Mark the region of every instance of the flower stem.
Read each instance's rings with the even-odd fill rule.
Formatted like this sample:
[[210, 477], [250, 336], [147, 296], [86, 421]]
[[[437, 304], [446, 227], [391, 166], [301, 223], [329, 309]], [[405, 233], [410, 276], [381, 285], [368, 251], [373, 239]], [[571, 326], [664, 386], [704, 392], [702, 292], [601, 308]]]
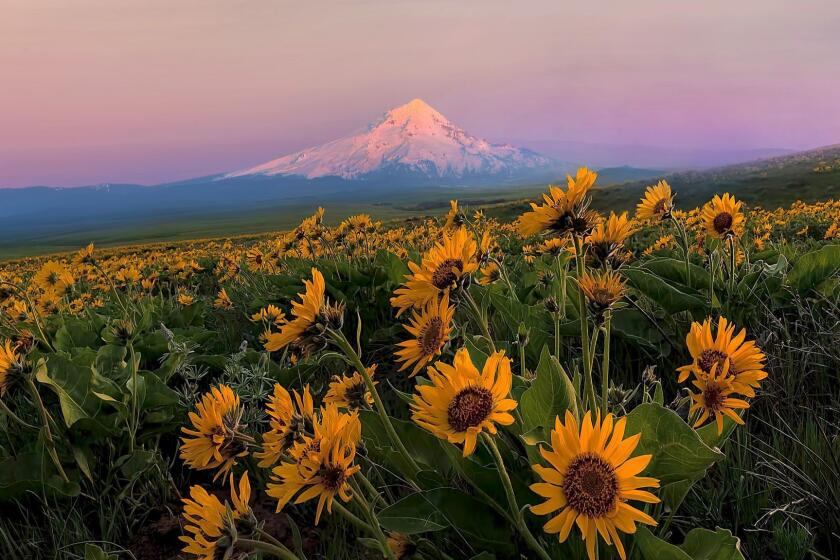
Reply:
[[[587, 321], [587, 308], [583, 291], [578, 287], [578, 291], [580, 330], [581, 332], [585, 389], [585, 394], [590, 406], [594, 408], [597, 404], [592, 375], [592, 365], [590, 357], [590, 343], [588, 326]], [[573, 235], [573, 239], [576, 253], [575, 255], [577, 271], [577, 277], [579, 281], [585, 275], [585, 258], [583, 254], [582, 241], [577, 235]]]
[[602, 417], [606, 416], [608, 412], [609, 371], [610, 359], [611, 321], [611, 310], [607, 310], [604, 317], [604, 344], [601, 377], [601, 405]]
[[64, 482], [70, 482], [62, 466], [58, 456], [50, 427], [50, 417], [41, 398], [37, 388], [31, 376], [26, 376], [26, 385], [31, 397], [35, 402], [37, 406], [43, 423], [44, 437], [48, 452], [52, 460]]
[[685, 269], [686, 285], [690, 287], [691, 285], [691, 280], [690, 259], [688, 237], [687, 231], [684, 223], [679, 221], [671, 213], [671, 220], [680, 237], [680, 242], [682, 246], [684, 259]]
[[367, 500], [358, 485], [351, 479], [349, 482], [353, 490], [354, 496], [362, 506], [368, 520], [373, 533], [383, 549], [384, 554], [391, 560], [396, 560], [393, 552], [388, 545], [386, 536], [383, 532], [372, 506]]
[[411, 456], [394, 428], [392, 424], [379, 394], [367, 370], [362, 363], [360, 358], [342, 332], [330, 329], [329, 331], [332, 336], [333, 341], [341, 348], [357, 370], [364, 379], [368, 392], [372, 395], [378, 414], [389, 437], [395, 448], [400, 454], [411, 470], [409, 476], [412, 483], [421, 469]]
[[516, 522], [517, 528], [529, 547], [543, 560], [551, 560], [551, 558], [533, 535], [528, 528], [521, 510], [518, 507], [510, 478], [505, 467], [503, 459], [492, 437], [486, 433], [481, 433], [485, 443], [492, 454], [508, 500], [509, 506]]
[[729, 282], [729, 299], [730, 301], [734, 294], [735, 280], [736, 252], [734, 237], [733, 234], [728, 237], [729, 245], [730, 259]]
[[465, 299], [468, 303], [482, 333], [482, 336], [487, 340], [492, 352], [496, 351], [495, 345], [490, 333], [486, 318], [472, 296], [466, 288], [463, 292], [465, 296]]
[[334, 501], [332, 507], [342, 515], [346, 519], [358, 529], [374, 534], [374, 530], [372, 526], [351, 512], [337, 501]]
[[298, 556], [296, 555], [283, 545], [279, 546], [258, 540], [251, 539], [237, 538], [236, 543], [249, 551], [257, 551], [273, 555], [284, 560], [299, 560]]

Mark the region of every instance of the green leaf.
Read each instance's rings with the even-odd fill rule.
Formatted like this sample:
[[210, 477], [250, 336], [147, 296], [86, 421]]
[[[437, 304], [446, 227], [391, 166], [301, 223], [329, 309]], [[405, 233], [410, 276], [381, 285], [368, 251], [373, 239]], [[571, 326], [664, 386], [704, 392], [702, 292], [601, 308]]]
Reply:
[[10, 500], [21, 497], [27, 492], [32, 492], [54, 496], [66, 496], [71, 497], [79, 495], [81, 489], [76, 481], [65, 482], [59, 475], [47, 455], [38, 451], [31, 451], [0, 461], [0, 501]]
[[[686, 276], [686, 267], [685, 262], [681, 259], [666, 257], [659, 257], [644, 261], [642, 266], [656, 275], [667, 280], [677, 282], [684, 285], [688, 284]], [[709, 286], [709, 272], [704, 268], [695, 264], [691, 263], [689, 265], [691, 286], [697, 289], [707, 290]]]
[[48, 386], [58, 395], [63, 418], [68, 428], [83, 419], [95, 419], [104, 406], [102, 399], [93, 393], [104, 394], [117, 399], [121, 393], [111, 381], [99, 375], [92, 363], [94, 356], [90, 351], [72, 359], [65, 354], [57, 353], [50, 356], [49, 363], [39, 362], [36, 372], [36, 378], [39, 382]]
[[633, 287], [663, 308], [667, 313], [676, 313], [684, 311], [700, 312], [704, 310], [706, 306], [705, 298], [696, 290], [675, 282], [668, 281], [650, 272], [640, 269], [627, 268], [623, 270], [623, 274], [627, 277]]
[[695, 528], [688, 533], [681, 548], [688, 553], [693, 560], [743, 560], [744, 558], [740, 551], [740, 541], [728, 530], [719, 528], [714, 531], [700, 528]]
[[800, 293], [804, 293], [814, 288], [840, 270], [840, 244], [823, 246], [819, 249], [805, 254], [797, 259], [787, 276], [787, 284]]
[[737, 428], [737, 424], [728, 417], [724, 417], [724, 426], [722, 431], [719, 435], [716, 423], [714, 422], [709, 423], [695, 430], [707, 446], [713, 448], [721, 448], [732, 433]]
[[443, 487], [412, 494], [383, 510], [377, 515], [381, 523], [387, 530], [413, 534], [440, 530], [449, 526], [466, 537], [474, 547], [479, 549], [490, 547], [496, 550], [511, 550], [513, 537], [508, 523], [484, 502], [456, 488]]
[[677, 546], [671, 544], [653, 535], [647, 527], [639, 526], [635, 536], [635, 543], [640, 552], [641, 556], [644, 560], [692, 560], [691, 556]]
[[740, 552], [740, 544], [738, 539], [732, 535], [730, 531], [720, 528], [714, 531], [700, 528], [695, 528], [688, 533], [683, 544], [678, 546], [669, 543], [653, 535], [647, 527], [639, 527], [636, 534], [635, 542], [644, 560], [743, 560], [744, 556]]
[[683, 421], [676, 413], [657, 404], [648, 403], [637, 406], [627, 417], [626, 436], [641, 433], [641, 439], [633, 455], [652, 454], [652, 459], [646, 470], [647, 475], [658, 478], [663, 485], [687, 480], [695, 481], [701, 478], [712, 464], [724, 458], [723, 454], [707, 446], [696, 432]]
[[550, 355], [547, 346], [544, 345], [536, 371], [536, 376], [532, 384], [522, 395], [520, 402], [520, 408], [523, 420], [523, 432], [531, 432], [534, 428], [541, 427], [548, 431], [553, 427], [556, 416], [563, 418], [567, 410], [571, 410], [577, 416], [577, 399], [571, 380], [556, 358]]
[[103, 549], [96, 545], [91, 543], [86, 543], [84, 549], [84, 560], [117, 560], [119, 556], [106, 553]]
[[[451, 469], [451, 465], [440, 451], [440, 444], [437, 438], [412, 422], [391, 418], [391, 422], [398, 436], [416, 462], [429, 467], [433, 470], [444, 473]], [[391, 465], [399, 472], [406, 475], [412, 472], [411, 468], [397, 451], [387, 433], [379, 415], [373, 411], [360, 411], [363, 439], [371, 454], [378, 460]]]
[[389, 530], [409, 535], [441, 530], [447, 528], [449, 524], [445, 517], [440, 513], [430, 498], [424, 493], [419, 492], [407, 496], [381, 511], [377, 516], [382, 526]]
[[57, 350], [62, 350], [68, 352], [74, 348], [95, 348], [103, 344], [99, 334], [104, 324], [96, 316], [83, 318], [65, 317], [62, 321], [62, 325], [55, 334], [54, 345]]

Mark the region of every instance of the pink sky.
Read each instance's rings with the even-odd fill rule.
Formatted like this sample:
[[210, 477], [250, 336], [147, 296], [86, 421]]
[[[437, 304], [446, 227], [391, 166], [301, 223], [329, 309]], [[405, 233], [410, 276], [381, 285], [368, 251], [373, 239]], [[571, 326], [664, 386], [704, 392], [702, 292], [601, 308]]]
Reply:
[[371, 121], [389, 108], [420, 96], [468, 131], [495, 141], [547, 139], [708, 149], [805, 148], [840, 142], [840, 1], [833, 0], [758, 0], [682, 2], [672, 0], [511, 2], [507, 1], [399, 1], [305, 2], [252, 0], [5, 0], [0, 7], [0, 186], [93, 184], [106, 181], [156, 183], [237, 169], [340, 136]]

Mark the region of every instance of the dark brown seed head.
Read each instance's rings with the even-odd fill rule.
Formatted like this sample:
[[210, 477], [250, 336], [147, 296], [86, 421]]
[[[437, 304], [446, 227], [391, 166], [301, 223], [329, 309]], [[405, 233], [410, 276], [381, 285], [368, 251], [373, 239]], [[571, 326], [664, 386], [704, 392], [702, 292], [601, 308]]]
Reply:
[[462, 260], [458, 259], [446, 259], [437, 267], [432, 276], [432, 284], [437, 288], [442, 290], [451, 287], [455, 284], [464, 268]]
[[733, 224], [733, 217], [730, 213], [726, 212], [722, 212], [715, 216], [713, 223], [713, 227], [716, 232], [721, 235], [729, 232]]
[[594, 518], [599, 518], [606, 515], [614, 509], [619, 492], [618, 481], [614, 468], [602, 458], [593, 453], [584, 453], [571, 460], [563, 485], [563, 490], [569, 505], [575, 512]]
[[448, 407], [448, 421], [453, 430], [463, 433], [467, 428], [477, 426], [487, 419], [493, 409], [493, 398], [490, 390], [480, 387], [468, 387], [457, 394]]

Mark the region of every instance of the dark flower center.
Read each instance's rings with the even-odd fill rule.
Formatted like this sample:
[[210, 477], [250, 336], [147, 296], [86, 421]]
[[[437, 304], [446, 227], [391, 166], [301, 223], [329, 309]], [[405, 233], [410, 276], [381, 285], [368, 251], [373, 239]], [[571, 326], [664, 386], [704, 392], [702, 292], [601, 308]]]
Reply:
[[664, 214], [666, 210], [668, 203], [668, 199], [659, 199], [653, 207], [652, 212], [655, 216], [656, 215]]
[[366, 392], [366, 386], [363, 380], [361, 380], [347, 388], [345, 394], [350, 408], [357, 409], [367, 407]]
[[457, 394], [448, 407], [448, 424], [457, 432], [465, 432], [468, 428], [477, 426], [489, 416], [493, 407], [493, 396], [489, 390], [481, 387], [468, 387]]
[[432, 276], [432, 284], [437, 288], [442, 290], [451, 287], [457, 280], [463, 270], [464, 266], [462, 260], [458, 259], [446, 259], [437, 267]]
[[344, 484], [347, 479], [346, 472], [341, 466], [333, 465], [324, 465], [321, 470], [320, 475], [323, 486], [330, 491], [336, 491]]
[[431, 318], [422, 331], [418, 339], [421, 351], [424, 355], [429, 356], [434, 354], [439, 351], [444, 338], [443, 320], [438, 317]]
[[715, 365], [717, 365], [716, 373], [719, 374], [725, 363], [728, 357], [727, 354], [718, 350], [704, 350], [701, 354], [698, 360], [698, 365], [704, 373], [710, 373]]
[[723, 403], [725, 399], [721, 386], [716, 383], [712, 383], [707, 385], [703, 392], [703, 397], [705, 408], [717, 414], [723, 407]]
[[614, 292], [609, 289], [605, 287], [600, 286], [596, 286], [592, 291], [591, 296], [592, 301], [598, 305], [608, 307], [614, 301], [615, 297]]
[[284, 436], [284, 447], [288, 448], [297, 442], [303, 442], [307, 436], [311, 436], [315, 432], [311, 418], [295, 413], [289, 422], [288, 429]]
[[716, 232], [720, 234], [723, 234], [729, 231], [732, 226], [733, 222], [733, 217], [730, 213], [726, 212], [722, 212], [716, 215], [713, 221], [713, 227]]
[[563, 485], [563, 490], [569, 505], [575, 512], [594, 518], [603, 517], [613, 510], [618, 496], [618, 481], [613, 467], [599, 456], [593, 453], [584, 453], [573, 459], [568, 468]]

